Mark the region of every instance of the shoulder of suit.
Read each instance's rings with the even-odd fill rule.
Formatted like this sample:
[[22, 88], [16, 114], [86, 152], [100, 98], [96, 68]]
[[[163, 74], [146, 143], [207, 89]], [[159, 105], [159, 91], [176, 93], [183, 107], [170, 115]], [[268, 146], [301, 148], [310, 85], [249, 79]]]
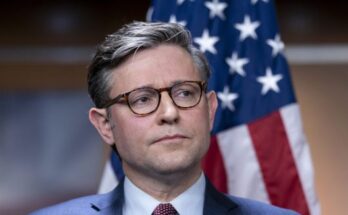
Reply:
[[110, 202], [111, 194], [112, 193], [106, 193], [108, 194], [103, 194], [86, 196], [74, 199], [54, 205], [38, 210], [29, 214], [30, 215], [69, 215], [74, 214], [78, 215], [79, 214], [83, 215], [88, 214], [94, 214], [94, 212], [99, 212], [100, 208], [99, 209], [99, 204], [105, 202]]
[[242, 198], [233, 196], [228, 196], [231, 200], [239, 206], [239, 210], [243, 211], [243, 214], [260, 214], [284, 215], [299, 215], [298, 213], [291, 210], [286, 209], [278, 207], [265, 203], [249, 199]]

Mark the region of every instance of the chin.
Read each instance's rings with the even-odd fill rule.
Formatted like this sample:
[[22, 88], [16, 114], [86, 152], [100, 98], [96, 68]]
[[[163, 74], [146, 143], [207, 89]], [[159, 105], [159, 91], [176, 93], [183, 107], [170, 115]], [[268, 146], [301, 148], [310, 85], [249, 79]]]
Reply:
[[169, 175], [179, 173], [183, 173], [187, 174], [189, 172], [193, 171], [198, 167], [199, 169], [200, 165], [200, 162], [193, 162], [191, 159], [190, 161], [186, 160], [182, 160], [174, 162], [172, 161], [174, 160], [171, 160], [167, 161], [159, 161], [160, 163], [159, 167], [158, 164], [156, 170], [159, 174], [164, 175]]

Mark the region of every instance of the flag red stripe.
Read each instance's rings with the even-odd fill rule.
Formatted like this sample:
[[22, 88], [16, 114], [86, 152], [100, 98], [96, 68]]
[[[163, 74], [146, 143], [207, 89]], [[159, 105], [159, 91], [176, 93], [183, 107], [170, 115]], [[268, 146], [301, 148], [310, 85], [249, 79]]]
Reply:
[[227, 193], [228, 192], [227, 185], [227, 179], [225, 167], [219, 147], [217, 143], [217, 138], [218, 137], [214, 136], [211, 139], [211, 144], [208, 152], [202, 161], [202, 166], [206, 175], [218, 190], [221, 192]]
[[290, 146], [285, 128], [283, 124], [281, 116], [279, 112], [274, 112], [268, 116], [250, 124], [248, 127], [255, 149], [257, 157], [259, 161], [264, 181], [271, 203], [278, 206], [292, 209], [297, 211], [304, 215], [309, 215], [309, 210], [306, 201], [304, 193]]

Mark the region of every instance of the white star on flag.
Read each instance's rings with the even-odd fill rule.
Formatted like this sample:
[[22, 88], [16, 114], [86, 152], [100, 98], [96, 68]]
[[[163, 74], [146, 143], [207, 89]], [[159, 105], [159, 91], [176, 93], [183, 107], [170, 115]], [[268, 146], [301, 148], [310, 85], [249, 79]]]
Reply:
[[[251, 0], [252, 4], [255, 4], [260, 1], [258, 0]], [[270, 1], [268, 0], [262, 0], [263, 2], [268, 3]]]
[[177, 4], [180, 5], [186, 0], [177, 0]]
[[235, 72], [240, 75], [243, 76], [245, 76], [245, 72], [243, 68], [244, 65], [250, 62], [249, 61], [247, 58], [238, 58], [238, 55], [235, 51], [230, 58], [226, 58], [226, 62], [229, 66], [230, 68], [230, 72], [233, 74]]
[[258, 38], [257, 37], [256, 31], [255, 33], [256, 28], [260, 26], [260, 22], [256, 21], [255, 22], [251, 22], [250, 16], [246, 15], [244, 18], [244, 22], [243, 23], [239, 23], [235, 24], [235, 28], [239, 30], [241, 34], [240, 35], [240, 40], [242, 41], [248, 37], [252, 37], [254, 39]]
[[219, 37], [210, 36], [209, 33], [210, 32], [206, 29], [204, 29], [202, 36], [197, 38], [194, 38], [194, 42], [198, 44], [200, 46], [200, 50], [203, 52], [208, 51], [212, 53], [212, 54], [216, 54], [217, 52], [214, 46], [217, 41], [218, 43]]
[[237, 99], [239, 97], [238, 94], [230, 92], [228, 86], [225, 86], [223, 92], [218, 92], [217, 95], [220, 100], [221, 100], [222, 104], [221, 104], [223, 109], [225, 109], [227, 107], [230, 111], [234, 111], [235, 109], [234, 104], [233, 106], [233, 101]]
[[272, 55], [273, 57], [277, 55], [278, 53], [282, 52], [284, 48], [284, 44], [281, 40], [279, 34], [276, 35], [274, 40], [270, 39], [267, 40], [267, 43], [270, 47], [271, 45], [272, 51]]
[[210, 15], [209, 13], [210, 18], [212, 18], [216, 16], [220, 17], [223, 21], [225, 18], [225, 14], [224, 16], [223, 10], [227, 7], [227, 3], [221, 2], [218, 1], [218, 0], [214, 0], [211, 2], [206, 2], [205, 5], [210, 11]]
[[257, 81], [261, 83], [262, 85], [262, 90], [261, 94], [264, 95], [270, 90], [274, 90], [273, 91], [278, 93], [280, 90], [278, 84], [277, 86], [277, 82], [281, 80], [284, 77], [280, 74], [273, 75], [271, 69], [269, 68], [266, 69], [266, 74], [265, 76], [261, 76], [257, 78]]
[[175, 15], [171, 15], [169, 21], [169, 23], [174, 23], [184, 26], [186, 26], [187, 22], [183, 20], [184, 21], [179, 21], [177, 20]]

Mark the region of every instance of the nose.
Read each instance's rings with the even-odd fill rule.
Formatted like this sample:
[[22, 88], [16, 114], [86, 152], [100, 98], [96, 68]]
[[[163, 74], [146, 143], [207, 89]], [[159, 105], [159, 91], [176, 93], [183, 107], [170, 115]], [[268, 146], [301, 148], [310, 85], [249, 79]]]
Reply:
[[168, 92], [162, 92], [161, 95], [161, 100], [157, 111], [158, 113], [158, 122], [161, 124], [166, 124], [164, 123], [170, 124], [177, 123], [177, 122], [179, 118], [179, 111], [177, 106], [175, 105]]

